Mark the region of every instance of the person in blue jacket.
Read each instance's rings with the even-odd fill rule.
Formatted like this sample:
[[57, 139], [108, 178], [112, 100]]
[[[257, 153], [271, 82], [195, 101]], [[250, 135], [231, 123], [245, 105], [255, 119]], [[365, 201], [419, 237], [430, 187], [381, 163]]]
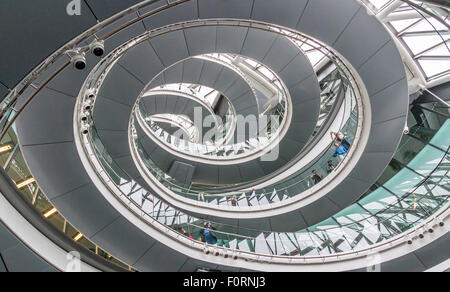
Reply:
[[348, 153], [348, 149], [342, 145], [339, 145], [339, 143], [334, 143], [335, 147], [337, 147], [335, 153], [334, 151], [333, 157], [336, 157], [342, 155], [346, 155], [344, 154]]
[[213, 225], [209, 222], [208, 222], [205, 227], [206, 227], [203, 232], [203, 233], [205, 240], [208, 244], [213, 244], [211, 245], [217, 244], [217, 239], [212, 233], [212, 229], [215, 229], [211, 226]]

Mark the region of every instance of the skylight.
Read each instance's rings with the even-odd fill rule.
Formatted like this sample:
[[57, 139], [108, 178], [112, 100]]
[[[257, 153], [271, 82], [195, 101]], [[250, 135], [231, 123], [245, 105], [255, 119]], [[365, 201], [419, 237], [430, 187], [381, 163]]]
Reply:
[[[442, 9], [436, 8], [417, 1], [410, 1], [419, 7], [415, 7], [403, 2], [399, 7], [394, 1], [386, 0], [363, 0], [363, 2], [374, 14], [378, 14], [386, 9], [394, 9], [383, 19], [386, 25], [405, 47], [422, 73], [425, 80], [430, 81], [450, 74], [450, 20], [447, 13]], [[422, 11], [418, 8], [424, 8], [427, 12]], [[435, 15], [438, 19], [434, 18], [430, 14]]]

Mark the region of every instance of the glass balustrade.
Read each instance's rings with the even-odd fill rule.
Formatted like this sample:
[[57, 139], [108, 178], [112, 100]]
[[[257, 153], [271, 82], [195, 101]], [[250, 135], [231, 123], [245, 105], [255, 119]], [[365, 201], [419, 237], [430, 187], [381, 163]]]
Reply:
[[[281, 233], [269, 231], [244, 229], [218, 223], [212, 221], [212, 231], [217, 241], [215, 244], [235, 249], [269, 255], [314, 256], [323, 256], [347, 251], [360, 250], [403, 233], [432, 215], [448, 202], [449, 190], [449, 161], [448, 150], [449, 142], [447, 136], [439, 133], [448, 133], [448, 129], [442, 126], [439, 132], [435, 133], [420, 153], [426, 154], [416, 156], [408, 162], [409, 167], [402, 169], [384, 183], [378, 186], [358, 202], [325, 221], [302, 231], [289, 233]], [[204, 220], [190, 216], [169, 206], [156, 196], [147, 191], [135, 181], [122, 174], [110, 157], [106, 156], [102, 160], [102, 164], [117, 185], [123, 195], [120, 199], [127, 200], [143, 212], [140, 216], [150, 222], [154, 220], [179, 232], [195, 241], [209, 241], [202, 238], [201, 230], [205, 228]], [[426, 155], [430, 149], [436, 149], [435, 145], [441, 145], [439, 160], [436, 153], [432, 156]], [[427, 166], [422, 172], [412, 171], [414, 164]], [[356, 121], [353, 110], [347, 112], [350, 120]], [[160, 172], [160, 179], [165, 179], [166, 175]], [[198, 194], [192, 194], [193, 199], [198, 199]], [[344, 67], [340, 69], [349, 74], [348, 70]], [[352, 127], [350, 122], [347, 127]]]
[[145, 111], [140, 107], [136, 118], [141, 120], [145, 124], [146, 128], [152, 132], [152, 137], [156, 138], [161, 143], [168, 146], [175, 151], [188, 154], [195, 157], [196, 156], [219, 160], [223, 159], [227, 160], [247, 156], [266, 147], [279, 137], [281, 121], [285, 118], [286, 108], [283, 101], [273, 112], [272, 117], [268, 117], [266, 125], [259, 131], [259, 135], [247, 141], [233, 144], [223, 144], [224, 140], [228, 140], [227, 136], [233, 125], [235, 125], [234, 119], [236, 119], [235, 114], [229, 110], [226, 116], [227, 118], [225, 123], [216, 128], [215, 135], [217, 141], [207, 141], [203, 144], [199, 143], [195, 143], [170, 134], [156, 124], [145, 121]]
[[[450, 129], [450, 121], [447, 120], [426, 146], [401, 170], [379, 187], [358, 202], [325, 221], [298, 232], [286, 233], [246, 229], [210, 221], [211, 227], [205, 227], [205, 220], [190, 216], [169, 206], [157, 197], [144, 189], [136, 182], [129, 178], [108, 158], [101, 160], [105, 168], [124, 194], [152, 218], [193, 240], [238, 250], [268, 255], [299, 256], [321, 256], [363, 249], [384, 241], [408, 230], [419, 224], [447, 204], [450, 194], [450, 158], [449, 154], [450, 138], [446, 134]], [[208, 238], [203, 236], [205, 228], [210, 228], [213, 236]], [[435, 145], [445, 146], [445, 150]]]
[[[254, 235], [260, 231], [239, 228], [213, 223], [214, 231], [219, 243], [229, 247], [231, 241], [234, 248], [260, 253], [268, 252], [279, 255], [324, 255], [361, 249], [365, 248], [393, 237], [402, 233], [417, 225], [448, 203], [450, 192], [449, 184], [450, 180], [450, 158], [449, 154], [450, 138], [445, 135], [438, 135], [413, 158], [408, 165], [383, 185], [355, 204], [345, 209], [327, 220], [300, 232], [288, 233], [280, 233], [264, 232]], [[198, 236], [203, 228], [201, 222], [186, 224], [189, 231]], [[442, 127], [438, 133], [448, 133], [450, 126], [450, 119]], [[434, 144], [447, 144], [446, 152], [436, 148]]]
[[[201, 101], [207, 105], [213, 112], [213, 108], [215, 100], [211, 100], [210, 96], [218, 95], [219, 93], [213, 89], [208, 87], [192, 84], [183, 83], [181, 84], [165, 84], [147, 91], [142, 98], [150, 98], [154, 95], [161, 94], [169, 92], [175, 95], [183, 93]], [[232, 137], [235, 130], [236, 118], [236, 112], [230, 101], [227, 100], [227, 105], [228, 109], [225, 115], [220, 120], [216, 126], [217, 134], [213, 137], [212, 141], [214, 145], [219, 146], [228, 142]], [[144, 109], [146, 107], [141, 107], [141, 102], [138, 102], [138, 110], [143, 118], [146, 120], [150, 127], [148, 128], [155, 132], [160, 130], [153, 127], [152, 128], [151, 121], [152, 116], [148, 116]], [[165, 137], [158, 135], [157, 137], [162, 143], [166, 143], [178, 150], [183, 151], [179, 146], [175, 146], [167, 141], [169, 139], [172, 141], [183, 141], [177, 137], [170, 137], [170, 135]], [[191, 121], [187, 128], [196, 126]], [[198, 139], [192, 139], [189, 141], [197, 141]]]
[[[276, 88], [278, 103], [271, 111], [266, 124], [262, 127], [260, 126], [259, 136], [252, 138], [248, 141], [233, 144], [227, 143], [231, 138], [235, 130], [236, 120], [236, 112], [229, 101], [229, 109], [225, 117], [225, 123], [216, 124], [216, 131], [213, 141], [205, 141], [205, 143], [197, 143], [179, 138], [170, 134], [154, 124], [145, 127], [153, 132], [152, 138], [156, 138], [158, 142], [164, 144], [172, 149], [181, 153], [186, 153], [193, 156], [204, 157], [211, 159], [233, 159], [251, 154], [253, 152], [260, 151], [272, 143], [280, 134], [279, 128], [283, 126], [286, 113], [286, 100], [287, 96], [283, 85], [279, 78], [268, 68], [264, 65], [256, 62], [257, 65], [266, 70], [254, 70], [255, 74], [266, 80], [270, 86]], [[241, 56], [229, 54], [216, 54], [200, 55], [195, 58], [210, 60], [231, 68], [245, 80], [246, 80], [256, 97], [256, 90], [253, 83], [249, 78], [235, 63], [238, 58], [242, 64], [247, 64], [248, 59]], [[211, 107], [213, 106], [213, 101], [202, 95], [199, 92], [192, 88], [192, 84], [166, 84], [147, 91], [142, 98], [148, 98], [150, 94], [167, 91], [184, 93], [184, 94], [196, 96]], [[146, 120], [147, 115], [143, 107], [139, 107], [136, 112], [138, 117], [135, 117], [141, 121]], [[203, 91], [210, 93], [213, 89]], [[276, 117], [275, 121], [271, 116]]]
[[[143, 162], [152, 175], [166, 187], [177, 194], [190, 199], [202, 201], [217, 205], [240, 206], [257, 206], [269, 204], [281, 201], [285, 199], [293, 197], [309, 189], [332, 173], [337, 172], [345, 157], [345, 155], [334, 157], [336, 148], [332, 142], [319, 158], [317, 158], [315, 163], [289, 179], [270, 187], [255, 191], [251, 190], [247, 191], [217, 194], [206, 193], [204, 189], [199, 189], [192, 186], [186, 186], [171, 178], [157, 167], [152, 161], [151, 157], [146, 153], [139, 141], [139, 137], [135, 136], [135, 143], [139, 154]], [[355, 135], [357, 126], [357, 108], [352, 88], [347, 83], [343, 83], [342, 89], [346, 97], [343, 106], [343, 111], [340, 132], [344, 135], [346, 140], [351, 144]], [[312, 170], [315, 170], [320, 179], [313, 177]], [[340, 94], [339, 89], [335, 94]]]

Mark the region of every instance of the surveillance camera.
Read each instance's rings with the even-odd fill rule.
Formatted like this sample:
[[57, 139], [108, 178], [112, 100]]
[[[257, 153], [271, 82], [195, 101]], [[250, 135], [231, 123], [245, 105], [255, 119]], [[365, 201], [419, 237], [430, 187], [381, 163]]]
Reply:
[[419, 234], [419, 238], [422, 239], [424, 238], [424, 236], [421, 232], [421, 234]]
[[442, 222], [439, 222], [439, 226], [442, 227], [445, 225], [444, 222], [440, 221]]
[[428, 231], [429, 233], [433, 233], [435, 231], [431, 228], [429, 228]]
[[100, 57], [104, 54], [105, 51], [104, 46], [104, 42], [103, 40], [101, 41], [96, 41], [93, 43], [92, 43], [90, 47], [91, 51], [95, 56]]
[[412, 243], [413, 243], [411, 239], [408, 239], [407, 242], [410, 246]]
[[85, 54], [77, 54], [71, 58], [71, 62], [73, 65], [77, 70], [81, 70], [85, 69], [86, 65], [86, 59], [84, 55]]

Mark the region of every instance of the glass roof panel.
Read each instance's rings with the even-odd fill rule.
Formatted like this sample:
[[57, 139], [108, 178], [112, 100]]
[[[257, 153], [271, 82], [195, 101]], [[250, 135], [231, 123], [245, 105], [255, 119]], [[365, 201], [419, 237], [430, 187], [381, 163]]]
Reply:
[[427, 20], [423, 19], [415, 25], [410, 28], [404, 31], [407, 32], [412, 32], [429, 31], [433, 31], [434, 29], [433, 27]]
[[410, 49], [413, 54], [415, 55], [442, 42], [443, 42], [440, 36], [436, 34], [437, 35], [419, 36], [409, 36], [401, 37]]
[[378, 12], [388, 5], [389, 4], [393, 2], [393, 0], [363, 0], [367, 5], [373, 12]]
[[384, 6], [390, 2], [392, 2], [392, 0], [371, 0], [371, 3], [378, 9], [382, 8]]
[[423, 53], [423, 56], [429, 56], [444, 55], [448, 54], [449, 48], [448, 50], [448, 46], [450, 46], [450, 41], [447, 41], [447, 45], [444, 43], [441, 44], [434, 48], [429, 50], [429, 51]]
[[[450, 20], [447, 15], [440, 10], [419, 1], [412, 1], [416, 6], [411, 6], [406, 2], [397, 7], [391, 5], [397, 5], [396, 2], [383, 0], [363, 0], [364, 4], [377, 14], [386, 9], [396, 8], [388, 17], [392, 16], [394, 20], [386, 22], [388, 28], [394, 33], [410, 54], [416, 65], [421, 69], [423, 77], [428, 81], [434, 78], [440, 77], [450, 73], [449, 63], [450, 51], [448, 43], [450, 39], [450, 28], [443, 23], [450, 24]], [[436, 16], [436, 18], [430, 16], [430, 14]], [[424, 56], [428, 56], [428, 58], [420, 58]]]
[[392, 21], [390, 23], [394, 28], [397, 32], [399, 32], [405, 29], [419, 20], [421, 18], [413, 18], [411, 19], [407, 19]]
[[427, 59], [425, 60], [419, 59], [419, 62], [423, 69], [427, 77], [432, 77], [444, 72], [450, 71], [450, 59], [441, 60], [437, 59]]
[[[434, 18], [430, 17], [428, 19], [427, 17], [427, 22], [428, 22], [430, 26], [434, 27], [434, 29], [441, 30], [446, 30], [447, 28], [446, 26]], [[449, 23], [449, 21], [446, 22]]]

